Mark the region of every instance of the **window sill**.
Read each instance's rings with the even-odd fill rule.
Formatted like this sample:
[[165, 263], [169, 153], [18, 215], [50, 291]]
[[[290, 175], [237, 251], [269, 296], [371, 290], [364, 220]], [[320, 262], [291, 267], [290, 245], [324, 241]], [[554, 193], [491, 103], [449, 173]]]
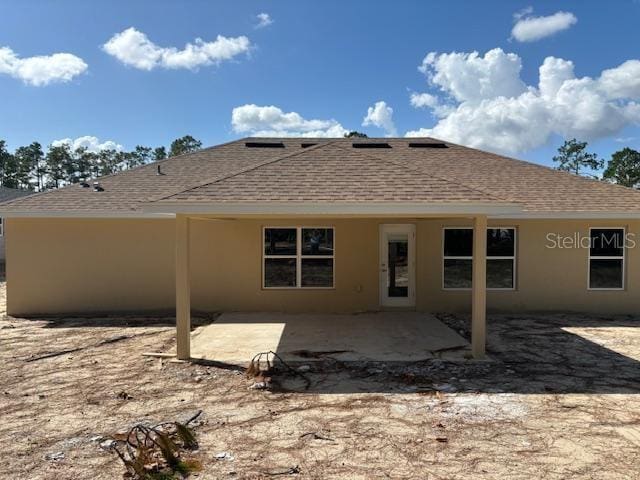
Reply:
[[293, 291], [297, 291], [320, 290], [336, 290], [336, 287], [266, 287], [262, 286], [261, 290], [268, 291], [276, 291], [280, 290]]
[[626, 288], [622, 287], [623, 288], [587, 288], [587, 291], [626, 291]]
[[[468, 291], [468, 292], [472, 291], [472, 288], [441, 288], [441, 291], [446, 292], [453, 292], [457, 291], [461, 292], [464, 291]], [[515, 288], [487, 288], [486, 290], [491, 292], [498, 291], [517, 291], [518, 289], [514, 287]]]

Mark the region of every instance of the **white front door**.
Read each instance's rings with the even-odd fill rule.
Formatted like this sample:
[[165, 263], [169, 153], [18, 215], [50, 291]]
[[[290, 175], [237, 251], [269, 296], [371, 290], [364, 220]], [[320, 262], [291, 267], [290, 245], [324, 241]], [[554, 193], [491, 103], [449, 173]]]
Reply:
[[379, 262], [380, 270], [380, 306], [395, 306], [410, 307], [415, 306], [415, 224], [382, 224], [380, 228], [380, 257]]

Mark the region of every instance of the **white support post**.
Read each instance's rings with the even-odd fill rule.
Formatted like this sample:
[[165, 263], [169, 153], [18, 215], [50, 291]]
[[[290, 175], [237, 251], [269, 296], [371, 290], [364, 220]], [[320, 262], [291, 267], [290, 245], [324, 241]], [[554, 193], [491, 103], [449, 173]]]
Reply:
[[486, 257], [487, 239], [486, 235], [487, 227], [487, 217], [484, 215], [479, 215], [474, 218], [473, 247], [472, 308], [472, 353], [474, 358], [479, 359], [485, 357], [486, 337]]
[[177, 214], [176, 217], [176, 244], [175, 271], [176, 293], [176, 329], [177, 351], [177, 358], [181, 360], [188, 360], [190, 355], [191, 306], [190, 297], [190, 232], [189, 217]]

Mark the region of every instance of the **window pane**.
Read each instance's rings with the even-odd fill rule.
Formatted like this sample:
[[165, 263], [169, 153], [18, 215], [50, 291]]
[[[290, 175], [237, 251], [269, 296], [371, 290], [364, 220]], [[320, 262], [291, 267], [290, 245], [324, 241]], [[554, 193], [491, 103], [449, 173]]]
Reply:
[[265, 258], [265, 287], [296, 287], [296, 259], [282, 258]]
[[334, 250], [333, 239], [333, 228], [302, 228], [302, 255], [333, 255]]
[[295, 228], [265, 228], [264, 249], [265, 255], [296, 255], [297, 251], [296, 240], [296, 236], [297, 232]]
[[514, 256], [515, 248], [515, 229], [495, 228], [491, 228], [487, 230], [487, 256]]
[[408, 236], [405, 234], [398, 234], [389, 236], [388, 247], [388, 260], [387, 279], [388, 297], [408, 298], [409, 275], [408, 260]]
[[473, 230], [464, 228], [466, 229], [444, 229], [444, 256], [472, 256]]
[[301, 282], [303, 287], [333, 287], [333, 259], [308, 259], [304, 258], [302, 262]]
[[622, 260], [598, 260], [592, 259], [590, 262], [590, 288], [622, 288], [623, 284], [623, 278], [622, 271], [623, 269]]
[[493, 260], [487, 260], [487, 288], [513, 288], [514, 269], [513, 271], [514, 264], [514, 260], [508, 259], [495, 259]]
[[591, 256], [623, 256], [624, 238], [624, 233], [623, 229], [591, 229], [591, 245], [590, 252]]
[[471, 288], [472, 284], [472, 260], [455, 260], [445, 259], [444, 264], [444, 288]]

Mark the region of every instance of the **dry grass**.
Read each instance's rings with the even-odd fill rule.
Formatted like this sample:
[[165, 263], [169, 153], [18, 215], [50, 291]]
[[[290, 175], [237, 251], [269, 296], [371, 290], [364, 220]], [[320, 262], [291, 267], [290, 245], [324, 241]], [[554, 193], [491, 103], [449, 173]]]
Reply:
[[[578, 318], [525, 316], [492, 318], [491, 346], [497, 362], [484, 364], [448, 364], [440, 361], [409, 365], [339, 365], [329, 361], [308, 374], [313, 384], [307, 392], [295, 377], [281, 378], [283, 390], [274, 392], [248, 390], [249, 381], [241, 372], [200, 365], [181, 364], [139, 356], [142, 351], [169, 349], [173, 346], [173, 328], [160, 319], [153, 324], [145, 319], [65, 319], [54, 321], [1, 318], [0, 323], [0, 444], [2, 451], [0, 478], [23, 479], [121, 479], [124, 469], [115, 454], [102, 450], [94, 437], [115, 435], [139, 421], [158, 422], [178, 419], [197, 409], [204, 410], [205, 423], [196, 429], [203, 469], [196, 478], [350, 478], [500, 479], [563, 478], [631, 479], [640, 478], [640, 367], [640, 320], [599, 329], [597, 318], [582, 327]], [[77, 348], [90, 344], [94, 347], [28, 363], [29, 358], [54, 351]], [[109, 345], [99, 342], [123, 335], [132, 337]], [[47, 454], [64, 452], [63, 460], [44, 460]], [[448, 316], [447, 323], [463, 326], [462, 319]], [[230, 452], [232, 459], [215, 459], [219, 452]], [[437, 394], [436, 389], [457, 391]]]

